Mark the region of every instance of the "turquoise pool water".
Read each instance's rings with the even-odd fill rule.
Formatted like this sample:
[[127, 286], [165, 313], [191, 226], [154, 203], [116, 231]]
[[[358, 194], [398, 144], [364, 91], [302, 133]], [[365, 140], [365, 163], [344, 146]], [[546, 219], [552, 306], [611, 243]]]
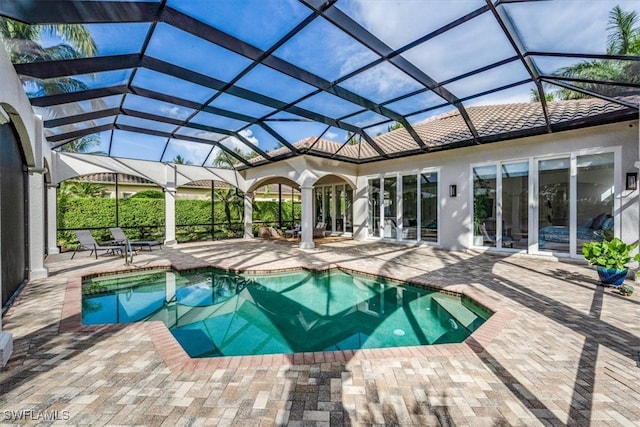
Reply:
[[154, 321], [162, 321], [191, 357], [209, 357], [360, 349], [462, 342], [491, 314], [461, 298], [377, 278], [349, 274], [336, 270], [320, 273], [304, 271], [265, 275], [233, 274], [213, 269], [186, 272], [162, 271], [95, 277], [83, 282], [82, 316], [84, 325]]

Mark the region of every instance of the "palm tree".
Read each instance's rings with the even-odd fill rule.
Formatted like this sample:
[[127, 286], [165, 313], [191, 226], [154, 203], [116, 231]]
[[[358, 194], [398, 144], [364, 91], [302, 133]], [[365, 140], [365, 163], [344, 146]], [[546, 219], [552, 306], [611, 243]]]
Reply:
[[[586, 83], [576, 83], [581, 88], [608, 96], [615, 96], [620, 95], [620, 89], [614, 85], [599, 84], [597, 81], [640, 83], [640, 65], [632, 61], [606, 60], [587, 60], [571, 66], [565, 67], [557, 71], [556, 74], [564, 77], [585, 79], [595, 81]], [[640, 18], [635, 11], [626, 12], [616, 5], [609, 13], [607, 45], [607, 53], [611, 55], [640, 55]], [[560, 89], [557, 96], [562, 99], [575, 99], [588, 97], [588, 95], [566, 89]]]
[[387, 132], [390, 132], [397, 129], [404, 128], [404, 125], [400, 122], [395, 121], [394, 123], [387, 126]]
[[[540, 95], [537, 89], [533, 88], [530, 90], [531, 96], [531, 101], [534, 102], [541, 102]], [[554, 100], [555, 96], [553, 92], [545, 92], [545, 93], [544, 97], [546, 102], [550, 102]]]
[[[6, 18], [0, 17], [0, 36], [13, 63], [25, 63], [71, 59], [95, 56], [97, 52], [97, 47], [88, 29], [82, 25], [29, 25]], [[68, 92], [72, 89], [84, 88], [82, 82], [71, 78], [60, 78], [50, 83], [34, 78], [29, 78], [28, 82], [39, 88], [43, 95]], [[59, 44], [45, 48], [40, 45], [40, 41], [44, 35], [53, 35], [58, 37], [64, 42]]]
[[242, 218], [241, 217], [242, 212], [243, 200], [242, 196], [238, 193], [237, 189], [233, 187], [226, 188], [221, 188], [215, 189], [214, 194], [214, 199], [223, 203], [226, 220], [230, 230], [232, 223], [232, 215], [231, 208], [234, 207], [237, 209], [238, 217]]
[[609, 26], [606, 28], [611, 32], [608, 36], [608, 53], [611, 54], [623, 55], [636, 54], [640, 52], [640, 28], [636, 27], [639, 22], [639, 17], [636, 11], [624, 12], [619, 6], [615, 6], [609, 13]]
[[[82, 25], [30, 25], [0, 16], [0, 37], [13, 63], [28, 63], [72, 59], [95, 56], [97, 52], [97, 47], [88, 29]], [[81, 81], [72, 77], [63, 77], [46, 80], [24, 76], [24, 86], [28, 96], [45, 96], [78, 91], [87, 89], [87, 85]], [[89, 135], [69, 142], [61, 147], [61, 151], [76, 152], [84, 152], [99, 144], [100, 140], [97, 135]], [[51, 35], [61, 38], [62, 43], [44, 48], [40, 43], [42, 36]]]
[[180, 164], [189, 165], [193, 163], [189, 160], [187, 160], [183, 157], [181, 155], [177, 155], [171, 161], [171, 163], [178, 164]]
[[82, 180], [67, 182], [62, 183], [60, 192], [58, 197], [74, 197], [78, 198], [83, 197], [102, 197], [104, 191], [104, 187], [100, 184]]
[[[223, 150], [221, 149], [217, 154], [212, 164], [214, 167], [228, 169], [232, 169], [240, 163], [240, 161]], [[235, 147], [232, 151], [237, 154], [241, 157], [247, 160], [252, 158], [257, 157], [258, 154], [253, 150], [248, 152], [239, 147]]]
[[356, 145], [360, 143], [361, 141], [361, 135], [348, 131], [347, 134], [347, 144], [350, 145]]
[[[91, 148], [98, 146], [100, 144], [101, 140], [98, 134], [91, 134], [73, 140], [64, 144], [65, 145], [60, 146], [60, 151], [67, 152], [80, 153], [89, 152]], [[105, 156], [108, 154], [103, 151], [91, 151], [92, 154], [97, 154]]]

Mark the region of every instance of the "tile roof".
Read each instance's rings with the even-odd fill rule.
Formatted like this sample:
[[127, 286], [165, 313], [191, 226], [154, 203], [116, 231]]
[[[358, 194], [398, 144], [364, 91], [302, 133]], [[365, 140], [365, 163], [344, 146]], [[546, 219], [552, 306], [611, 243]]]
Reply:
[[[96, 173], [82, 176], [69, 180], [87, 181], [97, 183], [115, 183], [114, 173]], [[157, 186], [156, 184], [149, 180], [138, 176], [126, 174], [118, 174], [118, 180], [119, 184], [140, 184]], [[184, 187], [196, 187], [211, 188], [211, 180], [199, 180], [197, 181], [193, 181], [183, 186]], [[299, 194], [299, 190], [290, 186], [285, 184], [281, 184], [281, 190], [283, 195], [292, 193]], [[278, 193], [278, 184], [269, 184], [263, 187], [259, 187], [264, 191], [276, 194]], [[214, 184], [215, 188], [228, 188], [233, 186], [223, 181], [214, 180]]]
[[[467, 112], [477, 132], [480, 143], [489, 141], [506, 140], [522, 136], [547, 132], [547, 125], [541, 104], [536, 102], [518, 103], [466, 107]], [[475, 143], [475, 139], [459, 112], [455, 110], [412, 125], [413, 129], [424, 143], [426, 150], [454, 148]], [[548, 112], [552, 130], [554, 125], [566, 124], [579, 122], [585, 119], [630, 111], [629, 107], [595, 98], [547, 102]], [[378, 153], [367, 142], [351, 145], [347, 145], [321, 138], [309, 137], [293, 144], [297, 149], [313, 154], [336, 157], [359, 160], [378, 157]], [[404, 127], [373, 138], [374, 142], [387, 154], [391, 155], [423, 151]], [[267, 153], [271, 156], [285, 155], [290, 151], [285, 147]], [[256, 157], [250, 162], [259, 162], [263, 157]], [[634, 97], [628, 101], [636, 102], [640, 97]]]

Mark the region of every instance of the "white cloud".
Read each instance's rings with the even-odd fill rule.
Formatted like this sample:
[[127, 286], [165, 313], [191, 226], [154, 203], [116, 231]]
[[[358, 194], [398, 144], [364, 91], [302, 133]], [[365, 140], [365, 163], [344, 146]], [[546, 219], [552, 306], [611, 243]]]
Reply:
[[[209, 153], [211, 146], [203, 144], [172, 138], [169, 146], [167, 152], [171, 158], [168, 160], [172, 160], [175, 156], [179, 155], [186, 160], [197, 164], [201, 162], [204, 157]], [[176, 154], [172, 156], [172, 152]]]
[[187, 117], [188, 113], [183, 109], [179, 107], [175, 106], [168, 106], [162, 105], [160, 108], [161, 113], [162, 113], [171, 118], [184, 119]]
[[343, 6], [346, 12], [364, 25], [370, 31], [393, 49], [397, 49], [416, 39], [421, 37], [466, 14], [486, 4], [483, 0], [437, 2], [433, 1], [365, 0], [354, 0]]
[[324, 137], [327, 139], [331, 140], [335, 140], [338, 136], [339, 135], [335, 132], [334, 132], [329, 131], [325, 133]]
[[257, 146], [259, 145], [259, 141], [258, 140], [253, 134], [252, 130], [248, 129], [246, 129], [241, 131], [240, 130], [239, 134], [253, 144]]
[[[234, 136], [230, 136], [221, 141], [221, 144], [233, 151], [239, 151], [245, 154], [251, 153], [252, 151], [245, 143], [238, 138]], [[240, 135], [251, 144], [255, 146], [259, 146], [259, 140], [255, 137], [250, 129], [246, 129], [239, 132]]]
[[[535, 51], [598, 53], [606, 53], [607, 24], [609, 11], [618, 3], [623, 10], [639, 10], [637, 0], [604, 1], [575, 0], [570, 2], [548, 1], [512, 3], [501, 6], [511, 18], [526, 48]], [[500, 60], [514, 56], [515, 52], [490, 11], [485, 13], [406, 52], [402, 55], [437, 81], [442, 81]], [[433, 1], [369, 0], [345, 0], [337, 5], [393, 49], [397, 49], [486, 4], [483, 0], [437, 2]], [[368, 90], [379, 94], [390, 93], [399, 84], [392, 73], [382, 68], [362, 75], [345, 83], [355, 92]], [[488, 73], [478, 76], [486, 82], [473, 81], [477, 87], [486, 90], [515, 80], [504, 66], [504, 78]], [[515, 100], [512, 93], [503, 100]], [[503, 102], [496, 95], [491, 101]], [[472, 91], [467, 87], [463, 92]]]
[[420, 88], [417, 82], [396, 67], [390, 64], [385, 62], [357, 75], [341, 84], [343, 86], [377, 102], [382, 102], [392, 98]]

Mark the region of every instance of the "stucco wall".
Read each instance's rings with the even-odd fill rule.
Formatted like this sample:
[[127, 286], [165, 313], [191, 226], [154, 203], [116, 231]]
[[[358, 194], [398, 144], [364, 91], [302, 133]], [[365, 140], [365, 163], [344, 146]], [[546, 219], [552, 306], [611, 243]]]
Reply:
[[0, 106], [8, 115], [13, 125], [17, 130], [20, 142], [22, 146], [26, 161], [29, 166], [37, 166], [34, 153], [36, 153], [35, 144], [38, 139], [36, 136], [36, 130], [37, 126], [35, 117], [29, 101], [22, 89], [22, 85], [9, 59], [8, 55], [3, 46], [0, 46], [0, 76], [2, 76], [0, 83], [1, 87], [0, 92]]
[[[571, 152], [608, 147], [620, 147], [619, 165], [615, 178], [619, 188], [624, 187], [624, 177], [627, 172], [638, 171], [633, 164], [638, 158], [638, 121], [626, 122], [551, 134], [459, 149], [438, 153], [428, 154], [388, 161], [361, 165], [358, 170], [359, 175], [357, 192], [366, 196], [367, 178], [371, 176], [382, 176], [400, 171], [413, 172], [427, 168], [440, 168], [440, 219], [448, 221], [445, 226], [440, 227], [440, 243], [443, 248], [457, 250], [467, 248], [472, 240], [471, 219], [471, 167], [475, 164], [509, 160], [525, 160], [531, 157], [542, 157], [560, 155], [567, 155]], [[621, 213], [620, 232], [622, 238], [628, 242], [638, 241], [638, 191], [629, 191], [623, 190], [618, 195]], [[353, 214], [356, 229], [366, 230], [367, 215], [366, 204]], [[458, 197], [448, 197], [448, 189], [451, 184], [457, 185]], [[366, 239], [366, 232], [357, 237]]]

